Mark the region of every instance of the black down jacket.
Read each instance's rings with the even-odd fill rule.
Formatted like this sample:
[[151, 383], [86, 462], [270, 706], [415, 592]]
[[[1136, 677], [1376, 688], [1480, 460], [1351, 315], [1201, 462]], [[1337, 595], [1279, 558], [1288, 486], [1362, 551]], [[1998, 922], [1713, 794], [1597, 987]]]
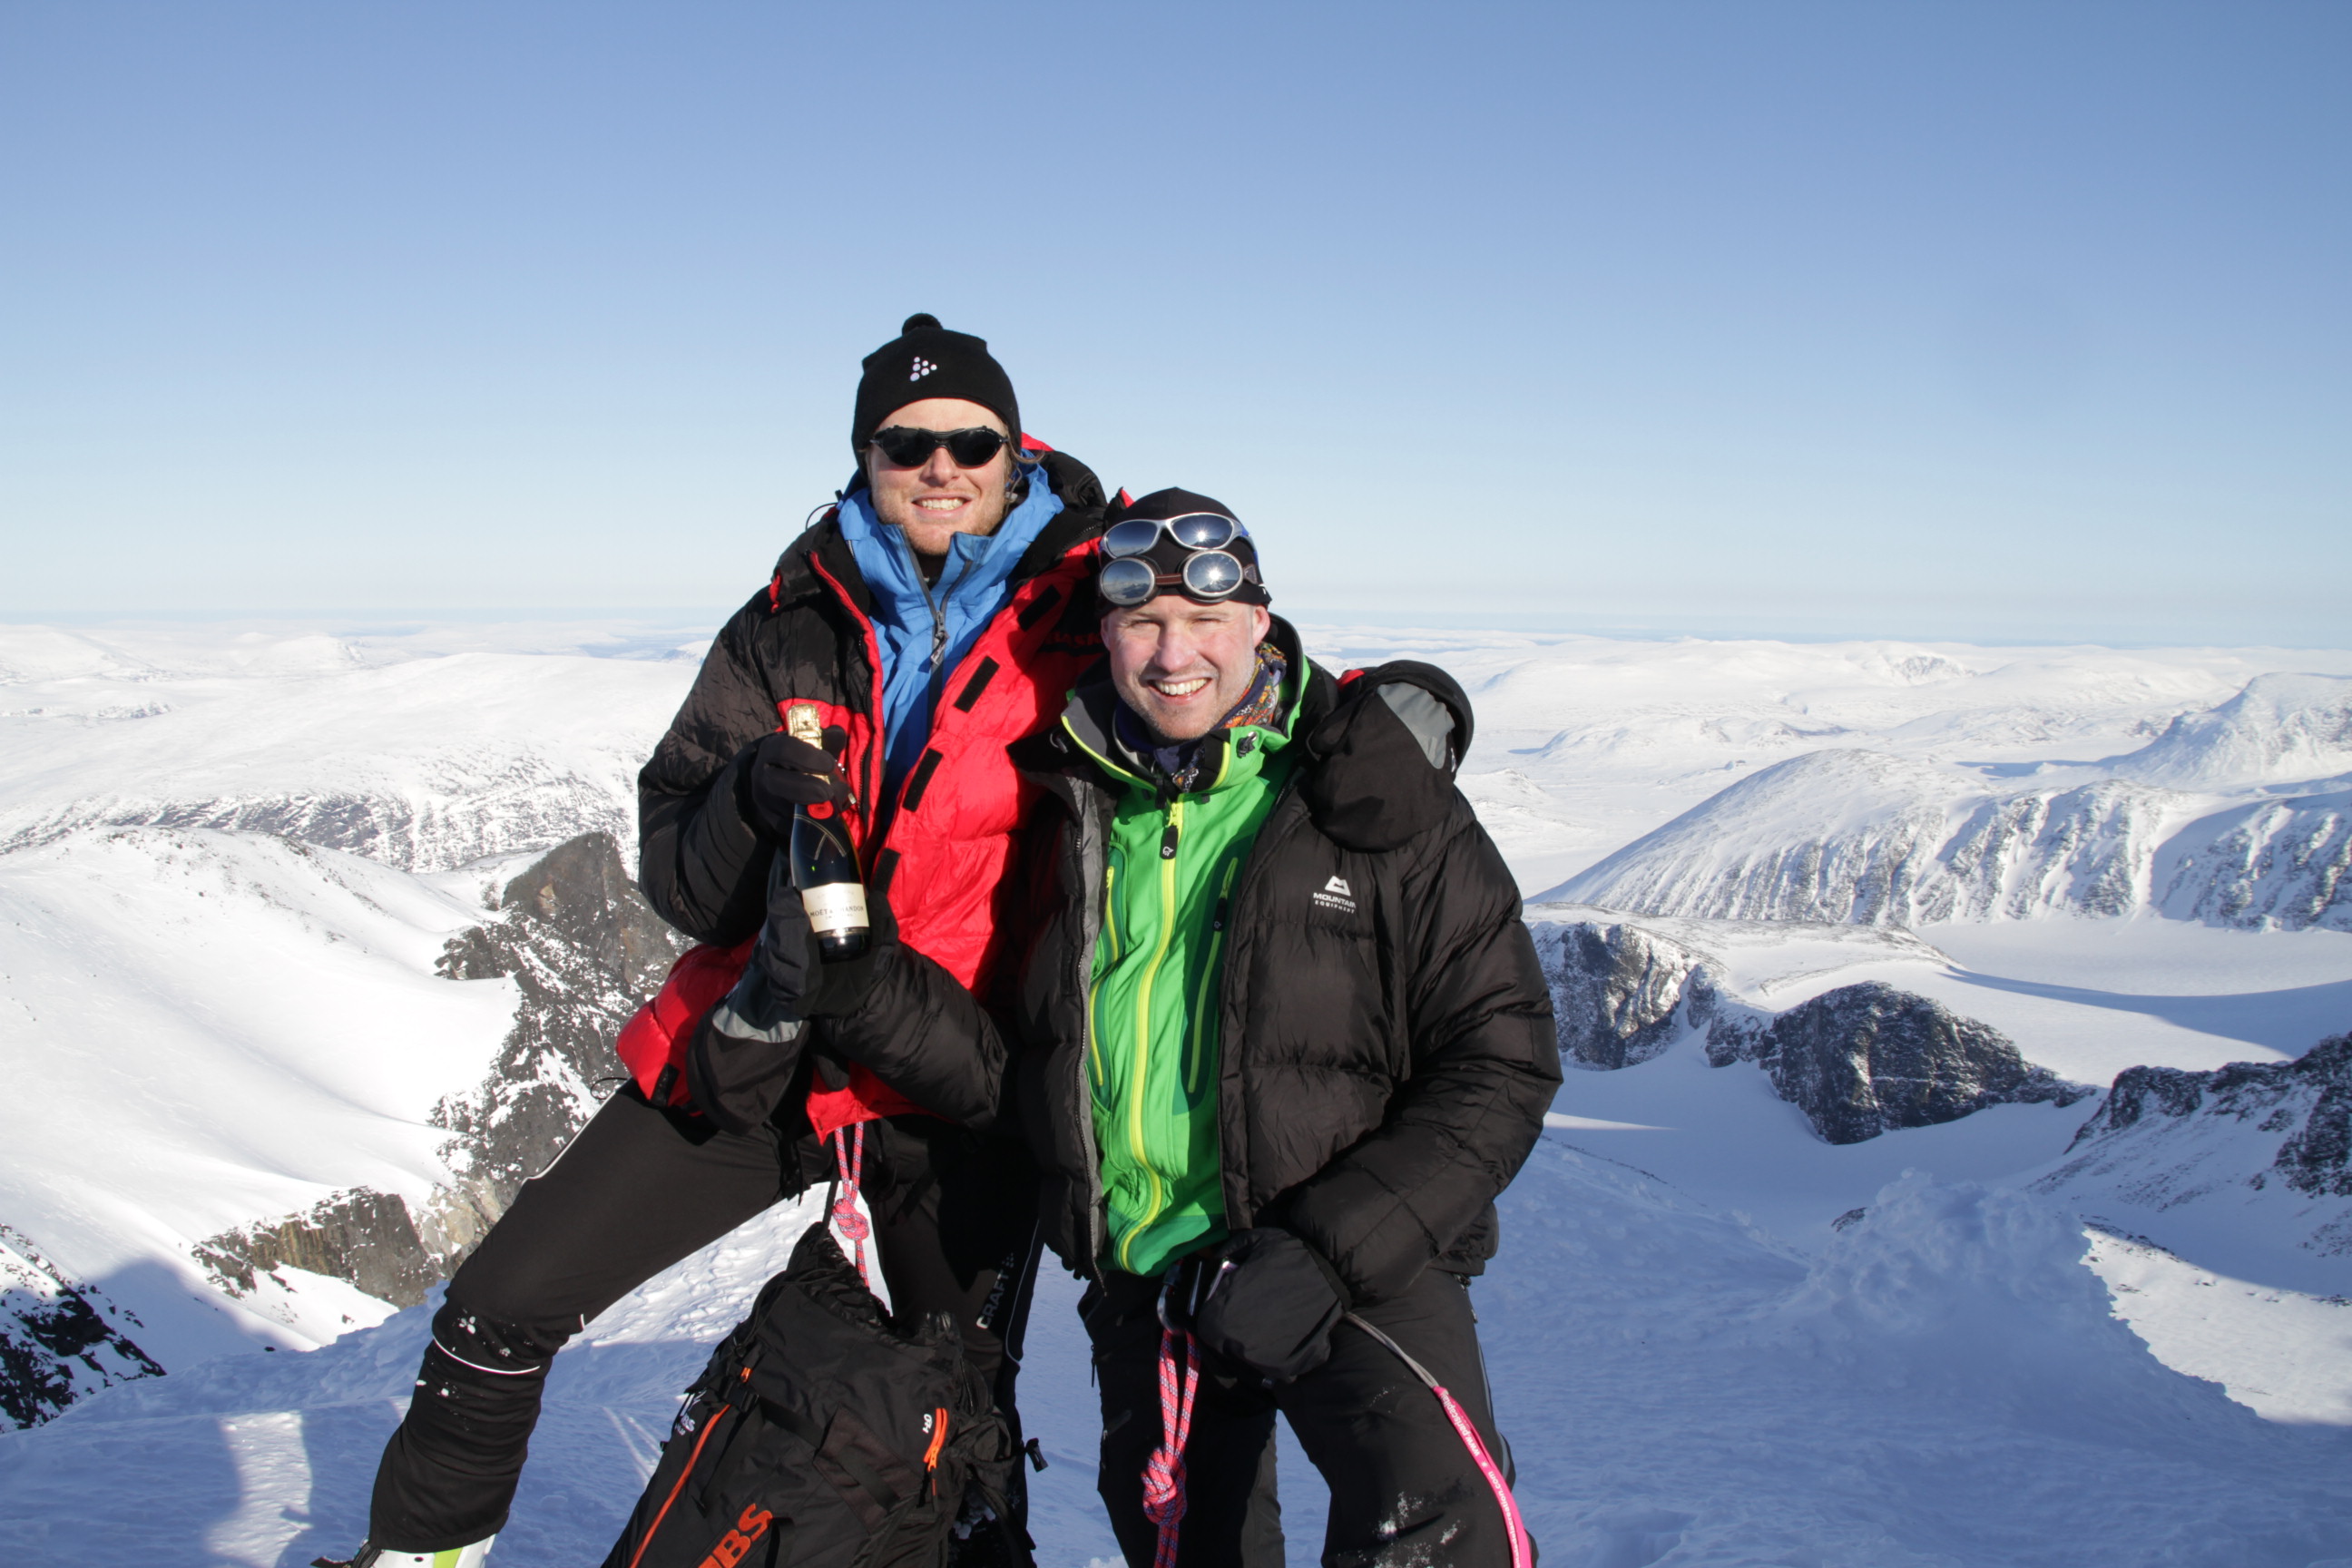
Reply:
[[[1430, 1265], [1475, 1274], [1497, 1247], [1494, 1201], [1533, 1148], [1560, 1076], [1549, 994], [1508, 871], [1451, 777], [1472, 731], [1468, 701], [1452, 679], [1426, 664], [1390, 663], [1339, 683], [1299, 657], [1295, 634], [1277, 619], [1276, 635], [1308, 679], [1293, 743], [1307, 748], [1258, 834], [1234, 891], [1221, 982], [1220, 1124], [1227, 1227], [1280, 1225], [1318, 1247], [1362, 1301], [1402, 1292]], [[1059, 727], [1017, 744], [1013, 754], [1048, 795], [1030, 846], [1037, 930], [1024, 970], [1012, 1040], [934, 964], [899, 963], [839, 1037], [848, 1052], [904, 1050], [919, 1030], [926, 1049], [964, 1048], [1011, 1060], [1010, 1089], [1046, 1176], [1045, 1234], [1067, 1265], [1089, 1276], [1099, 1270], [1105, 1224], [1085, 1062], [1088, 987], [1101, 919], [1104, 850], [1117, 791]], [[1337, 877], [1352, 891], [1351, 911], [1315, 899]]]

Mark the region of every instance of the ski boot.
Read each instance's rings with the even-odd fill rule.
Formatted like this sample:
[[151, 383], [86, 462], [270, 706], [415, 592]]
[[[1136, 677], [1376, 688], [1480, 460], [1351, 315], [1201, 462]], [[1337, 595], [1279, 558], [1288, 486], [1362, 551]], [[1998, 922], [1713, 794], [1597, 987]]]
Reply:
[[494, 1535], [463, 1547], [428, 1552], [399, 1552], [363, 1542], [354, 1556], [346, 1560], [314, 1558], [311, 1568], [483, 1568]]

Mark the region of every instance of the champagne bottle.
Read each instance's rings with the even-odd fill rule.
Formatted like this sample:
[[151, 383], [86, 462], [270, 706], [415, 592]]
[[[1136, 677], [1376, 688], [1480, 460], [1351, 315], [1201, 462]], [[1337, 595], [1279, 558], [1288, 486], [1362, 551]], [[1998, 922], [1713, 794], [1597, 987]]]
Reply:
[[830, 801], [800, 806], [794, 814], [789, 852], [792, 880], [800, 894], [824, 961], [855, 959], [866, 952], [870, 937], [866, 899], [843, 813]]

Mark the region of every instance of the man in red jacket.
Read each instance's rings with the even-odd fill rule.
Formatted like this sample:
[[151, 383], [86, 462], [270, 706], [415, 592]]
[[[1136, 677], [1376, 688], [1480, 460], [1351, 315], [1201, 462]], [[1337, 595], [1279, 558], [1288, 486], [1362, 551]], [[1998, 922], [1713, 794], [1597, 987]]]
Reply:
[[826, 778], [838, 755], [861, 868], [897, 916], [898, 938], [987, 998], [1000, 984], [1013, 836], [1034, 793], [1006, 759], [1006, 746], [1048, 721], [1078, 671], [1095, 657], [1090, 584], [1103, 491], [1086, 467], [1024, 438], [1013, 384], [982, 341], [919, 314], [865, 361], [850, 434], [859, 470], [836, 504], [784, 552], [771, 579], [721, 630], [679, 712], [640, 776], [642, 888], [663, 916], [702, 943], [624, 1037], [636, 1076], [518, 1198], [451, 1280], [405, 1420], [384, 1451], [357, 1568], [473, 1568], [507, 1520], [551, 1356], [589, 1320], [653, 1275], [823, 1176], [834, 1142], [856, 1138], [873, 1218], [872, 1252], [899, 1312], [949, 1311], [1007, 1413], [1035, 1257], [1035, 1173], [1013, 1130], [994, 1127], [998, 1087], [968, 1074], [896, 1083], [826, 1061], [824, 1024], [793, 1025], [793, 1049], [755, 1052], [766, 1076], [688, 1089], [677, 1068], [716, 997], [758, 988], [755, 939], [766, 913], [771, 868], [796, 807], [835, 790]]

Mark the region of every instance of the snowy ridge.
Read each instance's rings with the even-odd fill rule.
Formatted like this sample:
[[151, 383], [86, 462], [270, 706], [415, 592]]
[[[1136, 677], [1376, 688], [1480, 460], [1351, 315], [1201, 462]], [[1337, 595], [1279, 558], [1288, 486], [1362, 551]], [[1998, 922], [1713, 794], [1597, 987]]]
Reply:
[[404, 869], [445, 870], [488, 856], [550, 847], [592, 828], [635, 846], [635, 774], [683, 695], [693, 668], [688, 663], [408, 646], [404, 640], [257, 635], [207, 647], [149, 630], [68, 636], [47, 628], [0, 626], [0, 852], [54, 842], [87, 826], [128, 825], [266, 832], [353, 852]]
[[2234, 697], [2208, 711], [2178, 717], [2156, 741], [2135, 752], [2107, 760], [2105, 765], [2120, 775], [2176, 789], [2208, 790], [2318, 779], [2352, 771], [2352, 677], [2282, 672], [2256, 676]]
[[[2337, 1427], [2267, 1424], [2207, 1383], [2168, 1370], [2110, 1311], [2080, 1229], [2063, 1211], [2029, 1195], [1908, 1176], [1873, 1196], [1867, 1215], [1812, 1259], [1664, 1184], [1547, 1136], [1504, 1201], [1505, 1260], [1474, 1287], [1521, 1500], [1549, 1563], [1599, 1568], [1646, 1563], [1875, 1568], [2080, 1568], [2083, 1563], [2167, 1563], [2178, 1568], [2306, 1568], [2352, 1534], [2351, 1436]], [[244, 1357], [103, 1394], [38, 1432], [0, 1436], [0, 1552], [15, 1562], [100, 1561], [285, 1568], [357, 1540], [374, 1459], [405, 1395], [430, 1308], [418, 1308], [311, 1356]], [[596, 1321], [551, 1376], [545, 1416], [500, 1552], [509, 1568], [593, 1562], [616, 1534], [684, 1385], [813, 1212], [787, 1205], [661, 1277]], [[1068, 1281], [1048, 1275], [1031, 1334], [1028, 1408], [1053, 1467], [1031, 1479], [1043, 1565], [1075, 1568], [1114, 1556], [1092, 1492], [1093, 1406]], [[1294, 1553], [1318, 1533], [1291, 1448], [1283, 1472]], [[147, 1501], [139, 1510], [100, 1505], [128, 1487]]]
[[[1942, 921], [2031, 920], [2064, 915], [2118, 917], [2145, 912], [2250, 927], [2352, 929], [2352, 798], [2331, 779], [2312, 780], [2303, 795], [2269, 781], [2297, 767], [2340, 767], [2352, 754], [2340, 748], [2352, 679], [2267, 675], [2211, 712], [2179, 720], [2150, 746], [2105, 763], [1976, 768], [1864, 750], [1821, 750], [1766, 768], [1643, 836], [1541, 897], [1653, 914], [1911, 926]], [[2263, 799], [2227, 803], [2224, 790], [2260, 785]], [[2021, 773], [2059, 783], [2003, 783]]]

